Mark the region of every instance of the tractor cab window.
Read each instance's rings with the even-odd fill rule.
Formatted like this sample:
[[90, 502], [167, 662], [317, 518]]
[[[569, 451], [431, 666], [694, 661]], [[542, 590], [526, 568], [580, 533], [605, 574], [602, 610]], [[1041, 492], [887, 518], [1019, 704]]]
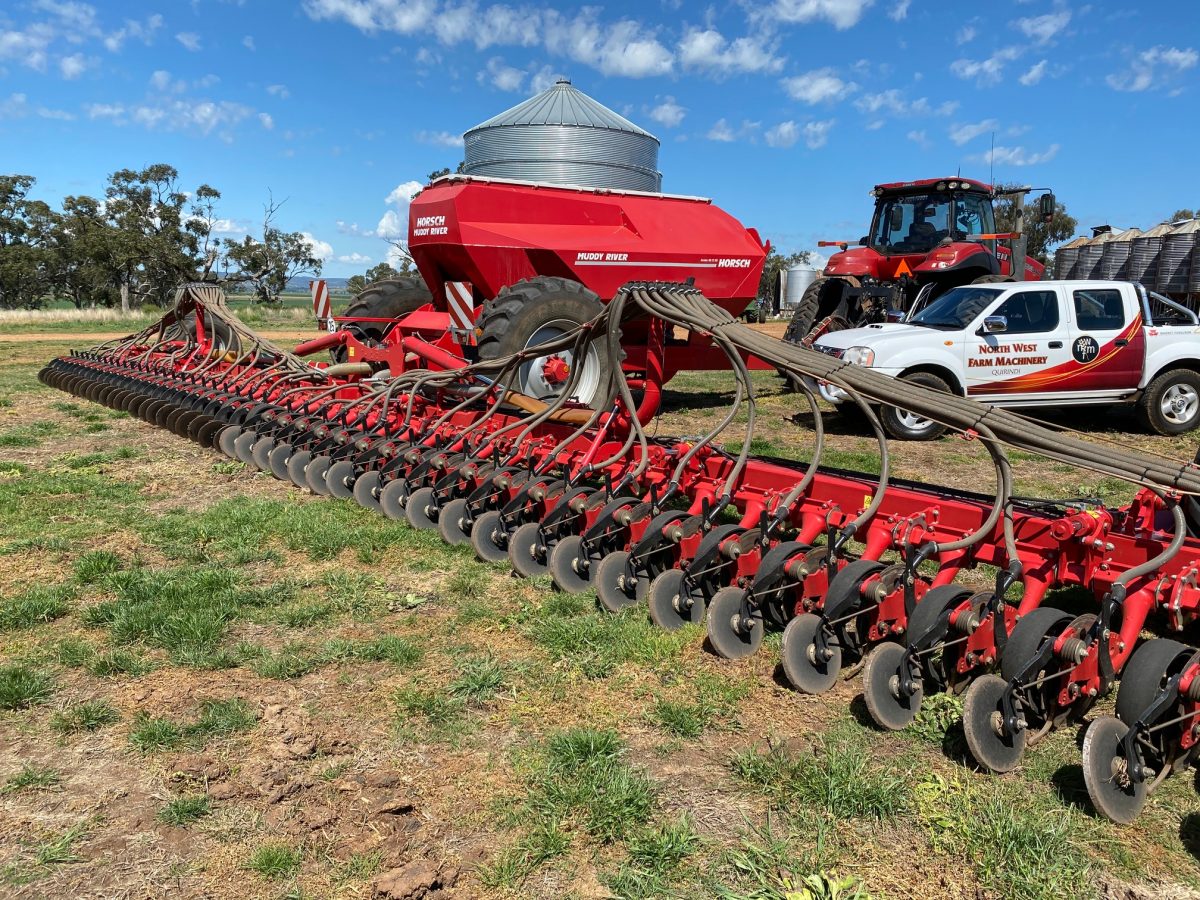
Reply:
[[951, 201], [949, 196], [936, 194], [920, 194], [881, 198], [878, 203], [871, 245], [880, 252], [901, 253], [927, 253], [949, 234], [949, 220]]
[[958, 194], [954, 200], [954, 225], [956, 237], [970, 239], [976, 235], [996, 233], [992, 207], [988, 198], [980, 194]]

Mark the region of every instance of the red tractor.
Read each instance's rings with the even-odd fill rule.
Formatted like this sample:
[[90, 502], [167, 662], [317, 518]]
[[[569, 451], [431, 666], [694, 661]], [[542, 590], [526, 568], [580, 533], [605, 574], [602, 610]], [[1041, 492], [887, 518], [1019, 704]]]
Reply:
[[[841, 247], [829, 260], [821, 276], [804, 292], [785, 337], [796, 343], [817, 333], [885, 321], [926, 303], [949, 288], [971, 283], [1042, 279], [1044, 265], [1026, 255], [1023, 215], [1025, 197], [1032, 187], [997, 192], [992, 186], [968, 179], [953, 177], [876, 185], [872, 192], [876, 202], [870, 233], [850, 248], [850, 242], [821, 241], [819, 245]], [[993, 203], [997, 196], [1012, 197], [1016, 219], [1014, 232], [997, 233]], [[1039, 214], [1048, 221], [1055, 211], [1055, 197], [1048, 192], [1039, 199]]]

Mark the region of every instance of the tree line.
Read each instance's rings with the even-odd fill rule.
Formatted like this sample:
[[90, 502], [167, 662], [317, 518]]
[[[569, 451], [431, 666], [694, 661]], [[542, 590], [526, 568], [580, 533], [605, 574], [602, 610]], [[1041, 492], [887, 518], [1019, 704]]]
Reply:
[[188, 193], [180, 188], [178, 171], [168, 164], [155, 164], [140, 170], [122, 169], [108, 176], [102, 199], [84, 195], [64, 197], [59, 209], [33, 196], [36, 178], [26, 175], [0, 175], [0, 309], [37, 308], [55, 299], [68, 299], [77, 307], [119, 307], [124, 310], [145, 304], [168, 305], [181, 281], [211, 281], [231, 290], [246, 289], [260, 302], [276, 302], [291, 277], [320, 274], [322, 266], [308, 239], [298, 232], [286, 232], [274, 223], [283, 203], [270, 199], [265, 207], [261, 235], [235, 239], [217, 237], [219, 191], [205, 183]]

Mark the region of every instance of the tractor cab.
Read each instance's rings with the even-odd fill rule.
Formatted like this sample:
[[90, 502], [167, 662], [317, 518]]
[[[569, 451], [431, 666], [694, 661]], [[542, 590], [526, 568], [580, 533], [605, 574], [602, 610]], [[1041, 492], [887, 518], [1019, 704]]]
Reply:
[[968, 181], [942, 182], [932, 185], [898, 190], [891, 186], [880, 186], [875, 189], [876, 205], [870, 234], [866, 240], [866, 245], [882, 255], [927, 255], [946, 240], [952, 242], [978, 240], [980, 235], [995, 233], [995, 224], [989, 188]]

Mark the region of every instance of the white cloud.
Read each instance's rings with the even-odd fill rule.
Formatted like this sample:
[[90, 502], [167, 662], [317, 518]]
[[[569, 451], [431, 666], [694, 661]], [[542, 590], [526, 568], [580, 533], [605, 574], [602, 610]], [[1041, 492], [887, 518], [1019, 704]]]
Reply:
[[131, 38], [138, 40], [147, 45], [153, 43], [156, 33], [164, 24], [163, 15], [153, 14], [142, 21], [126, 20], [123, 27], [105, 36], [103, 42], [108, 50], [113, 53], [120, 52], [126, 39]]
[[24, 117], [28, 112], [27, 99], [25, 93], [12, 93], [7, 99], [0, 101], [0, 119], [11, 119]]
[[773, 18], [786, 23], [806, 23], [814, 21], [826, 21], [839, 30], [845, 30], [856, 25], [867, 8], [873, 5], [874, 0], [777, 0], [765, 15], [769, 18]]
[[269, 113], [261, 112], [257, 114], [258, 120], [264, 129], [271, 130], [274, 128], [274, 122], [273, 118]]
[[1166, 47], [1159, 45], [1140, 53], [1135, 64], [1126, 72], [1110, 74], [1106, 79], [1107, 84], [1116, 91], [1138, 92], [1153, 88], [1159, 88], [1169, 83], [1181, 73], [1195, 67], [1200, 60], [1200, 54], [1193, 48], [1180, 49], [1173, 47]]
[[307, 245], [311, 254], [316, 258], [325, 261], [333, 256], [333, 249], [330, 244], [315, 237], [310, 232], [300, 232], [305, 244]]
[[549, 65], [544, 65], [541, 69], [531, 75], [529, 90], [531, 94], [535, 94], [540, 93], [550, 88], [555, 83], [559, 76]]
[[961, 146], [973, 140], [981, 135], [996, 131], [999, 124], [996, 119], [987, 119], [973, 124], [955, 124], [948, 132], [950, 138], [955, 145]]
[[712, 127], [705, 136], [710, 140], [721, 142], [731, 142], [735, 140], [735, 134], [725, 118], [720, 118]]
[[1020, 47], [1010, 46], [999, 49], [988, 58], [981, 60], [962, 58], [956, 60], [951, 63], [950, 69], [953, 74], [962, 79], [975, 79], [982, 86], [998, 84], [1003, 78], [1005, 66], [1019, 57], [1021, 53]]
[[[156, 70], [152, 74], [149, 84], [156, 90], [162, 92], [166, 92], [172, 88], [171, 76], [169, 72], [165, 70]], [[182, 81], [178, 84], [182, 87]]]
[[403, 207], [407, 207], [415, 195], [424, 187], [424, 183], [414, 180], [410, 180], [400, 184], [389, 193], [385, 199], [385, 203]]
[[1023, 74], [1018, 79], [1021, 85], [1028, 87], [1038, 84], [1044, 77], [1049, 60], [1043, 59], [1032, 66]]
[[286, 86], [282, 84], [271, 84], [266, 87], [266, 92], [271, 95], [280, 99], [286, 99], [290, 96], [290, 92]]
[[668, 95], [659, 103], [652, 108], [649, 113], [650, 118], [668, 128], [678, 127], [683, 121], [686, 115], [686, 109], [677, 103], [673, 96]]
[[1063, 9], [1057, 12], [1034, 17], [1020, 18], [1014, 24], [1020, 31], [1040, 45], [1049, 41], [1069, 24], [1072, 14], [1069, 9]]
[[800, 129], [795, 122], [789, 120], [772, 127], [766, 131], [764, 137], [767, 144], [772, 147], [785, 148], [793, 146], [800, 137]]
[[465, 144], [462, 136], [445, 131], [428, 131], [422, 130], [417, 133], [416, 137], [419, 142], [436, 146], [451, 147], [461, 147]]
[[979, 161], [985, 164], [1007, 165], [1021, 167], [1047, 163], [1056, 157], [1060, 148], [1059, 144], [1055, 143], [1040, 153], [1030, 153], [1023, 146], [1013, 147], [998, 146], [978, 157]]
[[906, 134], [906, 138], [920, 146], [923, 149], [929, 149], [932, 145], [928, 139], [926, 131], [924, 129], [920, 130], [911, 130]]
[[395, 210], [387, 210], [378, 222], [375, 232], [376, 236], [387, 239], [391, 239], [401, 237], [407, 234], [407, 224], [406, 217], [402, 218]]
[[395, 240], [389, 247], [386, 254], [385, 261], [395, 269], [399, 270], [403, 268], [403, 264], [407, 261], [411, 261], [411, 258], [407, 252], [407, 241], [401, 240]]
[[248, 50], [253, 51], [257, 50], [254, 37], [250, 35], [247, 35], [242, 38], [242, 46]]
[[356, 252], [344, 255], [340, 255], [336, 257], [337, 261], [342, 263], [359, 264], [366, 264], [372, 261], [370, 257]]
[[686, 33], [678, 47], [679, 59], [684, 67], [691, 70], [710, 71], [720, 74], [735, 73], [776, 72], [782, 68], [785, 59], [774, 55], [773, 49], [765, 45], [761, 39], [747, 36], [738, 38], [730, 42], [719, 32], [713, 29], [702, 30], [693, 28]]
[[901, 21], [907, 18], [908, 11], [911, 4], [911, 0], [898, 0], [888, 13], [888, 17], [894, 21]]
[[857, 83], [845, 81], [836, 75], [833, 68], [821, 68], [795, 76], [783, 79], [782, 84], [785, 90], [792, 98], [812, 105], [842, 99], [858, 89]]
[[76, 116], [68, 111], [40, 107], [37, 111], [37, 115], [42, 118], [50, 120], [71, 121], [75, 120]]
[[61, 58], [59, 61], [60, 70], [63, 78], [69, 80], [79, 77], [86, 69], [88, 65], [82, 53], [77, 53]]
[[160, 128], [173, 131], [191, 131], [206, 135], [216, 131], [224, 140], [231, 140], [232, 134], [231, 129], [254, 112], [244, 105], [228, 101], [196, 100], [177, 99], [126, 106], [122, 104], [90, 104], [84, 108], [90, 119], [111, 119], [115, 124], [123, 125], [131, 122], [153, 130]]
[[978, 30], [974, 26], [966, 25], [961, 28], [957, 33], [956, 38], [956, 43], [962, 45], [973, 41], [978, 34]]
[[829, 133], [837, 120], [830, 120], [808, 122], [803, 129], [804, 140], [808, 149], [818, 149], [827, 143]]
[[499, 90], [509, 92], [516, 92], [521, 90], [525, 82], [526, 72], [505, 64], [501, 57], [493, 57], [487, 61], [486, 73], [480, 73], [480, 80], [484, 78], [485, 74], [492, 85]]
[[958, 108], [958, 101], [946, 101], [934, 107], [925, 96], [910, 101], [896, 88], [877, 93], [865, 94], [855, 101], [855, 107], [865, 114], [872, 115], [891, 115], [898, 118], [907, 118], [926, 115], [949, 116]]
[[175, 35], [176, 40], [186, 49], [190, 52], [197, 52], [201, 50], [201, 43], [200, 36], [193, 32], [182, 32]]

